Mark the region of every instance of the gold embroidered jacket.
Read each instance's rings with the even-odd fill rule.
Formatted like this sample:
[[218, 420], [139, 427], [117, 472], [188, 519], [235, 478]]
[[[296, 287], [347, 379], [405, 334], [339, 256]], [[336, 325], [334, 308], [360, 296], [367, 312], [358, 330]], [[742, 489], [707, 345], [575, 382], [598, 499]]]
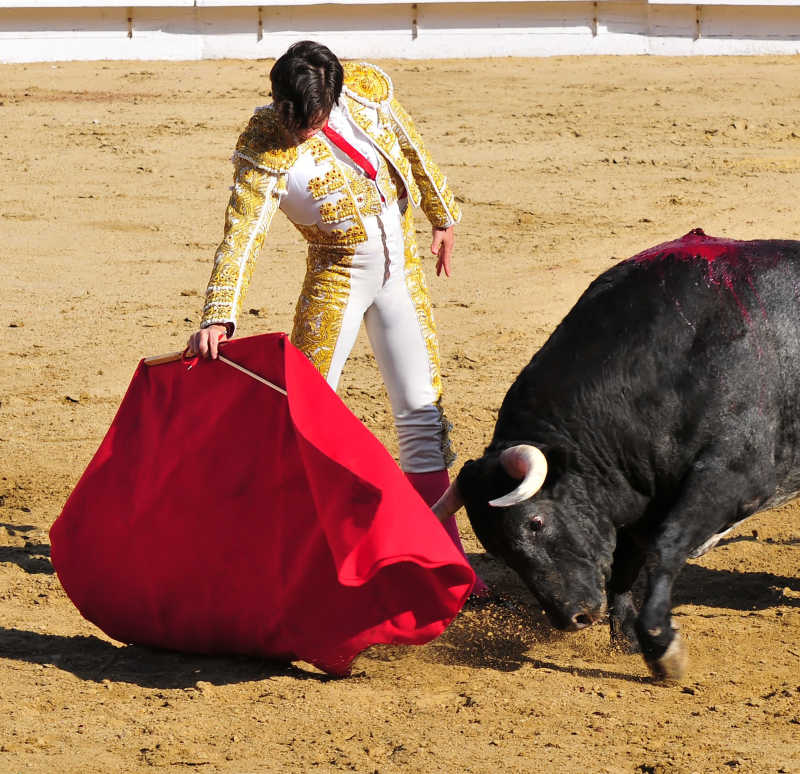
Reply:
[[[238, 140], [234, 156], [234, 184], [226, 212], [224, 236], [216, 252], [201, 324], [231, 323], [234, 327], [260, 250], [274, 214], [289, 194], [290, 172], [293, 195], [303, 197], [309, 217], [292, 216], [293, 208], [283, 207], [313, 251], [330, 253], [330, 260], [352, 253], [352, 246], [367, 239], [362, 217], [379, 213], [381, 205], [375, 186], [350, 166], [339, 162], [326, 141], [317, 135], [298, 145], [287, 144], [272, 105], [257, 110]], [[394, 97], [391, 79], [378, 67], [365, 63], [344, 63], [345, 80], [339, 105], [381, 154], [376, 184], [388, 204], [405, 193], [413, 206], [420, 206], [433, 226], [446, 227], [460, 221], [461, 211], [440, 169], [430, 157], [410, 117]], [[304, 190], [298, 193], [297, 179]]]

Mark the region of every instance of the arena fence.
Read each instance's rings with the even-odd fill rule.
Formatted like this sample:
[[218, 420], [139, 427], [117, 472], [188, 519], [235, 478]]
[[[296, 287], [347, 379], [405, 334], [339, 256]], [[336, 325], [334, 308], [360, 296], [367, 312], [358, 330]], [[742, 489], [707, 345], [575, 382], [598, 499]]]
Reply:
[[407, 3], [355, 0], [322, 3], [311, 0], [277, 0], [267, 4], [251, 0], [0, 0], [0, 62], [119, 59], [184, 60], [211, 58], [272, 58], [297, 39], [320, 39], [343, 57], [388, 57], [411, 58], [533, 56], [584, 54], [660, 54], [664, 55], [793, 54], [800, 52], [800, 0], [707, 0], [699, 6], [673, 0], [639, 0], [635, 2], [568, 0], [502, 0], [494, 2], [459, 0]]

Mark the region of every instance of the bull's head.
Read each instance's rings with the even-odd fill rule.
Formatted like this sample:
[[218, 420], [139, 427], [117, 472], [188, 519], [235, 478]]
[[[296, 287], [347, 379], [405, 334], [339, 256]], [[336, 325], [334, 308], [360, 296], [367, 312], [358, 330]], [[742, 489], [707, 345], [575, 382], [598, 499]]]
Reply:
[[475, 533], [486, 550], [506, 562], [522, 579], [539, 601], [553, 624], [562, 629], [573, 630], [584, 628], [602, 617], [606, 609], [605, 584], [609, 576], [614, 545], [614, 530], [598, 523], [595, 512], [580, 512], [590, 505], [584, 497], [575, 496], [575, 487], [564, 481], [550, 481], [545, 455], [536, 446], [520, 445], [467, 462], [448, 490], [432, 508], [441, 521], [464, 505]]

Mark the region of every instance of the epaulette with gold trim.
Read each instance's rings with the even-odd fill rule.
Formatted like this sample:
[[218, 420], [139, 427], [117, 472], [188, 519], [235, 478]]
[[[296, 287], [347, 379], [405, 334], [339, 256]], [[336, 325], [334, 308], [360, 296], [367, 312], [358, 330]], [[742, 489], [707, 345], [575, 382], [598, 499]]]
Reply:
[[370, 103], [377, 104], [391, 99], [393, 95], [393, 86], [390, 77], [378, 67], [372, 64], [364, 62], [344, 62], [343, 66], [344, 72], [344, 87], [354, 98]]
[[298, 154], [297, 146], [292, 144], [285, 135], [275, 111], [269, 106], [257, 110], [251, 118], [246, 128], [237, 141], [235, 155], [243, 157], [258, 167], [275, 172], [287, 172], [296, 161]]

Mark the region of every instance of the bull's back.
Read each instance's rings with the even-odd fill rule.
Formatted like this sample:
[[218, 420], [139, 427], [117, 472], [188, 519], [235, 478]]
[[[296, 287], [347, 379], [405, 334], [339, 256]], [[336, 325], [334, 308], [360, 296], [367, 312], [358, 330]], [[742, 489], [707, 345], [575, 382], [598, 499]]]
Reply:
[[632, 453], [655, 459], [668, 468], [672, 459], [684, 459], [732, 428], [759, 435], [758, 452], [774, 454], [778, 475], [794, 487], [800, 406], [800, 242], [785, 240], [733, 241], [709, 237], [697, 230], [676, 241], [656, 246], [612, 267], [594, 281], [511, 387], [501, 408], [494, 440], [521, 439], [554, 446], [567, 442], [582, 447], [599, 447], [596, 452], [612, 459]]

